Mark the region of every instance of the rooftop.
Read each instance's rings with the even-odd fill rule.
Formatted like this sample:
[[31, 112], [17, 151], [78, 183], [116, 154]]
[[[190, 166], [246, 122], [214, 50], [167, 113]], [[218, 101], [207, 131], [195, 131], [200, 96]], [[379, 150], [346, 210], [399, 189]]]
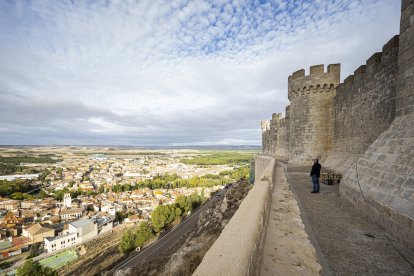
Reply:
[[77, 228], [79, 228], [90, 225], [90, 224], [94, 224], [94, 221], [89, 219], [82, 219], [84, 220], [79, 220], [69, 223], [73, 226]]

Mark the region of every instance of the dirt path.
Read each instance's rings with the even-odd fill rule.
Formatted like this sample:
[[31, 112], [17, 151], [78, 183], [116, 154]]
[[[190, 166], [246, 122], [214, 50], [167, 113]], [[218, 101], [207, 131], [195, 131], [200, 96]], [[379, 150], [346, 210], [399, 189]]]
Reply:
[[310, 167], [296, 167], [289, 165], [288, 170], [288, 181], [298, 201], [305, 223], [305, 228], [312, 238], [318, 252], [322, 259], [326, 257], [327, 263], [324, 268], [325, 274], [344, 275], [414, 275], [414, 269], [398, 252], [396, 248], [414, 264], [414, 251], [407, 248], [393, 240], [388, 239], [376, 225], [340, 199], [339, 194], [339, 185], [330, 186], [321, 184], [321, 191], [318, 195], [310, 193], [312, 187], [309, 175]]

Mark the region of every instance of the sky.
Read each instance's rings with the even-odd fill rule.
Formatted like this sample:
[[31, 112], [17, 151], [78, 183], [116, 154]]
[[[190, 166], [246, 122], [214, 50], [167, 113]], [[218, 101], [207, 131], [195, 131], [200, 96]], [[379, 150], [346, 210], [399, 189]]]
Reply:
[[294, 71], [304, 68], [308, 74], [310, 65], [341, 63], [341, 81], [351, 74], [375, 52], [381, 51], [383, 45], [399, 32], [400, 0], [364, 0], [226, 1], [136, 0], [68, 1], [59, 0], [11, 1], [0, 1], [0, 145], [130, 145], [141, 146], [224, 145], [261, 145], [260, 121], [271, 118], [271, 113], [282, 112], [287, 104], [287, 78]]

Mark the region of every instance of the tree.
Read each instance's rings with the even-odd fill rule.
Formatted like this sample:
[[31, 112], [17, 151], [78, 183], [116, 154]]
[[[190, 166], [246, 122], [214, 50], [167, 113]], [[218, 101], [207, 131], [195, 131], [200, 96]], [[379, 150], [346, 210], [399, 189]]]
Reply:
[[55, 198], [58, 200], [63, 200], [63, 198], [64, 194], [69, 192], [68, 188], [65, 187], [64, 189], [56, 191], [55, 194]]
[[183, 212], [187, 212], [188, 211], [186, 197], [185, 197], [181, 195], [179, 196], [175, 199], [175, 203]]
[[43, 199], [44, 198], [48, 196], [48, 195], [42, 188], [39, 193], [39, 197]]
[[138, 227], [136, 234], [135, 241], [135, 247], [142, 247], [149, 239], [153, 237], [153, 232], [151, 227], [148, 222], [141, 222]]
[[118, 248], [121, 253], [127, 253], [133, 251], [135, 248], [136, 238], [136, 234], [131, 230], [130, 230], [126, 232], [122, 237], [119, 245]]
[[105, 193], [105, 189], [104, 185], [100, 185], [99, 190], [99, 194]]
[[199, 197], [197, 193], [192, 193], [188, 198], [190, 203], [189, 203], [191, 207], [190, 211], [191, 210], [192, 210], [196, 208], [202, 204], [200, 196]]
[[38, 176], [38, 180], [43, 181], [45, 181], [46, 177], [50, 174], [50, 171], [47, 169], [46, 169]]
[[167, 222], [166, 206], [162, 205], [160, 205], [156, 207], [151, 216], [151, 220], [155, 230], [157, 232], [164, 228]]
[[58, 276], [57, 272], [48, 267], [42, 267], [38, 261], [34, 262], [31, 260], [27, 260], [23, 266], [17, 269], [17, 276], [39, 275], [40, 276]]
[[119, 211], [116, 211], [115, 216], [115, 222], [117, 222], [121, 223], [126, 216], [125, 215], [125, 214]]
[[41, 254], [42, 252], [41, 244], [39, 243], [35, 243], [30, 247], [29, 251], [29, 254], [27, 258], [29, 259], [37, 256]]
[[17, 192], [13, 193], [10, 197], [12, 199], [17, 200], [21, 200], [25, 199], [25, 197], [23, 193], [19, 192]]
[[56, 172], [58, 177], [58, 179], [63, 179], [63, 169], [64, 168], [58, 167]]
[[148, 222], [141, 222], [138, 226], [128, 231], [122, 236], [121, 241], [118, 247], [119, 251], [123, 253], [127, 253], [132, 251], [136, 248], [138, 247], [142, 247], [146, 242], [154, 236], [152, 228]]
[[[201, 197], [196, 193], [194, 193], [187, 197], [182, 196], [178, 196], [175, 201], [176, 206], [181, 209], [181, 213], [186, 213], [190, 212], [195, 208], [196, 208], [201, 205], [203, 201]], [[203, 194], [203, 189], [202, 192]]]

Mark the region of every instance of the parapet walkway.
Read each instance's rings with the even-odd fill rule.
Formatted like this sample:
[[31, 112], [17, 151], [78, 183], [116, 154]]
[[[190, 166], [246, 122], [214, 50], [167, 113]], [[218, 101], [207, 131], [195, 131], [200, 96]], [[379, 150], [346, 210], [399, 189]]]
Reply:
[[[321, 264], [323, 268], [322, 275], [414, 275], [414, 269], [404, 258], [408, 259], [414, 264], [414, 252], [391, 239], [386, 237], [383, 231], [379, 229], [376, 225], [340, 199], [339, 194], [339, 185], [330, 186], [321, 184], [321, 192], [317, 194], [311, 194], [311, 183], [309, 175], [310, 167], [288, 165], [286, 169], [288, 182], [298, 202], [302, 217], [305, 224], [305, 229], [311, 238], [312, 243], [315, 247]], [[269, 255], [273, 252], [267, 250], [275, 245], [283, 243], [277, 239], [284, 240], [278, 232], [284, 233], [283, 225], [275, 223], [278, 217], [283, 218], [285, 210], [281, 207], [275, 211], [272, 207], [268, 229], [269, 244], [265, 245], [264, 261], [262, 267], [262, 275], [282, 275], [282, 273], [268, 273], [268, 270], [278, 271], [280, 266], [276, 263], [269, 268]], [[283, 188], [284, 184], [280, 185], [276, 181], [273, 193], [272, 205], [276, 202], [281, 202], [281, 197], [289, 197], [289, 192]], [[285, 233], [288, 240], [291, 233]], [[282, 186], [282, 196], [278, 191]], [[296, 248], [293, 244], [292, 251]]]
[[285, 166], [279, 162], [275, 170], [274, 182], [272, 196], [263, 250], [261, 256], [262, 262], [258, 270], [261, 275], [318, 275], [322, 270], [322, 266], [318, 263], [315, 250], [311, 244], [300, 215], [298, 205], [289, 187], [285, 174]]

